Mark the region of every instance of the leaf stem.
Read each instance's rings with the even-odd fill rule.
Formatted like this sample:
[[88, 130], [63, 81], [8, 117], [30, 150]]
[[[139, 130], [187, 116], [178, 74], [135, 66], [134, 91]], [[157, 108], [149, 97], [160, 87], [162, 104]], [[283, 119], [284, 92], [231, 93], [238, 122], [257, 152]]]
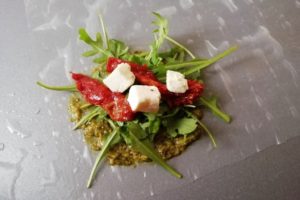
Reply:
[[105, 26], [103, 18], [101, 14], [102, 13], [98, 13], [99, 19], [101, 24], [103, 35], [105, 39], [107, 49], [109, 49], [109, 41], [108, 43], [109, 40], [107, 34], [106, 26]]
[[85, 109], [93, 105], [89, 103], [86, 103], [82, 105], [81, 104], [80, 109]]
[[216, 142], [212, 133], [200, 120], [197, 120], [200, 126], [202, 127], [209, 137], [212, 143], [214, 148], [218, 147], [217, 146]]
[[237, 49], [237, 46], [234, 46], [230, 48], [221, 53], [216, 56], [205, 61], [198, 66], [189, 69], [182, 73], [185, 75], [188, 75], [200, 70], [201, 70], [207, 67], [221, 59], [230, 54]]
[[195, 60], [184, 62], [169, 64], [163, 66], [164, 68], [169, 69], [180, 69], [181, 67], [185, 67], [190, 66], [197, 65], [207, 62], [207, 60], [201, 60], [195, 59]]
[[77, 90], [75, 85], [65, 86], [53, 86], [47, 85], [41, 82], [37, 81], [36, 84], [46, 89], [59, 91], [63, 91], [76, 92]]
[[192, 59], [195, 59], [195, 56], [185, 47], [173, 39], [167, 35], [166, 34], [165, 39], [166, 39], [170, 41], [172, 43], [178, 46], [184, 50], [189, 54]]
[[90, 188], [92, 185], [92, 181], [93, 181], [96, 174], [98, 168], [101, 162], [105, 157], [106, 154], [110, 147], [110, 145], [114, 138], [117, 136], [118, 132], [119, 129], [117, 128], [113, 130], [113, 131], [109, 136], [105, 142], [100, 152], [99, 152], [94, 164], [87, 183], [87, 188]]
[[211, 109], [212, 112], [216, 114], [216, 115], [227, 123], [229, 123], [231, 121], [231, 117], [227, 114], [223, 112], [215, 106], [214, 106], [205, 99], [206, 98], [200, 97], [200, 100], [202, 104], [203, 104], [210, 109]]
[[82, 125], [89, 121], [100, 113], [98, 112], [102, 110], [101, 109], [100, 107], [97, 107], [95, 108], [89, 113], [82, 117], [80, 121], [73, 127], [73, 130], [75, 130], [81, 126]]

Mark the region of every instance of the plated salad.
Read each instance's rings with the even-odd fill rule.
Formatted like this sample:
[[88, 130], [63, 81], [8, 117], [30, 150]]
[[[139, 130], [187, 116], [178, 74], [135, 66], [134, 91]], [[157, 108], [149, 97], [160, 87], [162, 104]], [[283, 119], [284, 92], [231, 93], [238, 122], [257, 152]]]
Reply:
[[[91, 74], [87, 75], [79, 73], [71, 72], [74, 84], [69, 86], [50, 86], [37, 81], [38, 85], [46, 89], [72, 92], [69, 103], [69, 109], [71, 116], [71, 121], [75, 122], [74, 129], [82, 129], [86, 143], [94, 150], [99, 152], [88, 180], [87, 187], [91, 187], [97, 171], [103, 160], [107, 159], [110, 165], [134, 165], [146, 161], [153, 161], [173, 175], [178, 178], [182, 177], [181, 173], [167, 164], [166, 160], [183, 153], [187, 146], [199, 138], [202, 133], [206, 133], [215, 147], [216, 145], [213, 135], [201, 120], [203, 108], [208, 108], [218, 117], [226, 122], [230, 122], [230, 116], [219, 109], [216, 97], [205, 97], [203, 93], [205, 85], [202, 79], [202, 73], [204, 69], [236, 50], [235, 46], [214, 57], [207, 59], [197, 57], [184, 46], [169, 36], [168, 21], [157, 13], [153, 13], [155, 18], [153, 23], [156, 27], [153, 32], [154, 38], [149, 51], [142, 51], [129, 48], [126, 44], [121, 41], [109, 38], [102, 17], [98, 16], [102, 26], [102, 33], [97, 33], [94, 40], [83, 28], [79, 29], [79, 39], [90, 46], [90, 50], [83, 53], [83, 57], [92, 57], [96, 65], [92, 70]], [[160, 51], [161, 47], [166, 42], [172, 47], [167, 51]]]

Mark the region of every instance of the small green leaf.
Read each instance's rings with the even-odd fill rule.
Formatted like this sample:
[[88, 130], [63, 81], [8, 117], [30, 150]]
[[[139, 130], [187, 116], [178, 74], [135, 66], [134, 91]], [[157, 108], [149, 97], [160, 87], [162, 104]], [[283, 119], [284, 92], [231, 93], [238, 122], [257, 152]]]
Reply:
[[181, 135], [186, 135], [191, 133], [195, 131], [197, 127], [197, 120], [196, 120], [192, 118], [182, 117], [184, 118], [178, 118], [180, 119], [174, 118], [170, 118], [167, 123], [167, 131], [172, 137], [176, 137], [178, 134]]
[[149, 140], [145, 140], [141, 141], [138, 137], [138, 133], [134, 127], [132, 130], [132, 126], [129, 126], [128, 129], [129, 129], [129, 133], [128, 134], [132, 141], [132, 144], [133, 148], [134, 148], [145, 155], [152, 160], [158, 164], [173, 175], [178, 178], [182, 178], [182, 175], [173, 168], [166, 163], [160, 156], [153, 147], [150, 141]]
[[97, 106], [93, 108], [92, 107], [91, 111], [87, 112], [89, 113], [87, 114], [81, 118], [79, 122], [75, 125], [73, 129], [75, 130], [84, 124], [85, 124], [91, 120], [95, 117], [97, 116], [101, 116], [102, 118], [106, 116], [106, 112], [101, 108]]
[[108, 57], [102, 56], [101, 57], [97, 57], [93, 59], [93, 62], [99, 64], [106, 62], [107, 58]]
[[96, 35], [96, 39], [95, 44], [102, 47], [103, 46], [103, 42], [102, 37], [100, 33], [97, 33]]
[[159, 49], [163, 43], [166, 36], [167, 36], [168, 32], [168, 21], [163, 17], [157, 13], [153, 12], [156, 18], [152, 23], [157, 26], [158, 26], [158, 29], [156, 29], [153, 31], [155, 40], [154, 41], [150, 46], [150, 51], [147, 57], [146, 56], [146, 60], [151, 61], [151, 63], [155, 66], [156, 66], [161, 62], [162, 58], [159, 57], [158, 53]]
[[102, 38], [100, 33], [97, 33], [96, 36], [96, 40], [93, 40], [88, 34], [84, 28], [80, 28], [79, 31], [79, 36], [80, 40], [84, 41], [86, 43], [91, 46], [93, 50], [98, 51], [98, 53], [102, 55], [102, 54], [106, 56], [106, 57], [111, 56], [111, 52], [110, 51], [103, 48], [103, 43]]
[[134, 132], [136, 137], [139, 139], [145, 139], [147, 136], [146, 132], [143, 130], [141, 126], [135, 123], [131, 122], [130, 121], [127, 125], [127, 127], [130, 131]]
[[[155, 118], [154, 120], [150, 121], [149, 130], [149, 131], [152, 135], [154, 137], [153, 133], [154, 134], [155, 134], [159, 131], [161, 123], [161, 122], [160, 118]], [[153, 138], [152, 139], [153, 141]]]
[[147, 118], [147, 122], [142, 123], [141, 125], [143, 129], [147, 132], [148, 136], [148, 138], [152, 141], [153, 141], [155, 136], [158, 132], [160, 129], [161, 124], [161, 120], [156, 114], [150, 113], [144, 113], [144, 114]]
[[231, 120], [230, 116], [224, 112], [220, 110], [219, 106], [217, 104], [217, 98], [213, 96], [214, 97], [212, 97], [208, 99], [203, 98], [205, 97], [200, 97], [200, 102], [211, 110], [214, 115], [215, 115], [226, 122], [229, 123]]
[[82, 56], [87, 57], [93, 56], [97, 54], [99, 52], [96, 50], [89, 50], [91, 51], [87, 51], [82, 54]]
[[82, 40], [86, 43], [91, 45], [91, 44], [95, 43], [94, 42], [88, 34], [84, 28], [80, 28], [79, 31], [79, 36], [80, 40]]
[[108, 43], [109, 45], [109, 50], [113, 55], [115, 57], [119, 58], [125, 54], [128, 53], [128, 49], [130, 49], [122, 42], [114, 39], [110, 39]]

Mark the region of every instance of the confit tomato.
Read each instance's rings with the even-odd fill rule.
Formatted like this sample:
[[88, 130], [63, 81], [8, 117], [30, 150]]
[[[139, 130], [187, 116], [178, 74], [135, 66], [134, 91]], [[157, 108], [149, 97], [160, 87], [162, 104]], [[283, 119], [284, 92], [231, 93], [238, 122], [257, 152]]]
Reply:
[[94, 105], [102, 107], [114, 121], [129, 121], [134, 119], [135, 115], [130, 106], [127, 100], [125, 95], [118, 93], [110, 91], [107, 87], [97, 80], [92, 78], [85, 75], [80, 74], [72, 73], [72, 78], [75, 80], [77, 89], [82, 95], [86, 101]]
[[159, 90], [162, 96], [163, 100], [165, 100], [170, 107], [174, 107], [181, 106], [189, 104], [193, 104], [200, 96], [202, 93], [204, 88], [202, 84], [195, 80], [188, 80], [188, 84], [189, 88], [185, 93], [175, 93], [168, 91], [166, 85], [161, 82], [157, 79], [155, 75], [152, 71], [148, 69], [146, 65], [141, 65], [131, 62], [123, 60], [116, 58], [110, 57], [107, 62], [107, 64], [106, 68], [108, 72], [112, 72], [118, 65], [118, 64], [125, 63], [129, 64], [131, 68], [131, 70], [134, 74], [136, 78], [136, 79], [140, 84], [152, 86], [156, 86]]

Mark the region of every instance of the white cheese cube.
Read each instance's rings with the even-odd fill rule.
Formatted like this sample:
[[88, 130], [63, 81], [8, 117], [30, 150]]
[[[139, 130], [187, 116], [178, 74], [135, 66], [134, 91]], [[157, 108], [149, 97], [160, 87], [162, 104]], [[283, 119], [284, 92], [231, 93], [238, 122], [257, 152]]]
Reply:
[[135, 111], [145, 112], [149, 112], [153, 113], [158, 112], [161, 95], [157, 87], [153, 86], [136, 85], [132, 85], [129, 91], [129, 94], [127, 99], [129, 103], [132, 110]]
[[166, 78], [166, 82], [167, 88], [170, 92], [179, 93], [185, 93], [188, 89], [188, 85], [187, 81], [184, 77], [184, 75], [178, 72], [169, 70], [167, 72]]
[[103, 81], [104, 84], [113, 92], [121, 92], [121, 93], [128, 89], [134, 82], [135, 81], [135, 77], [134, 75], [131, 71], [130, 65], [126, 63], [120, 63], [112, 72], [112, 73], [107, 76]]

